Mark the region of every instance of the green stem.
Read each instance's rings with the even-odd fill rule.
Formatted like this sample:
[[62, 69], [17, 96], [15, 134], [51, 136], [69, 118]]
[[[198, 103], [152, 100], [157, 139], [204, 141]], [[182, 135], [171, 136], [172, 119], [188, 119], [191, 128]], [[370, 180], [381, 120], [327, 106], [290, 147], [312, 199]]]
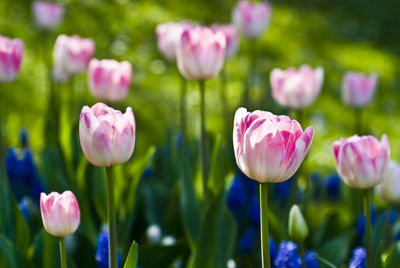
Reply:
[[181, 75], [180, 74], [181, 79], [181, 83], [180, 102], [180, 125], [182, 134], [185, 140], [186, 132], [186, 100], [187, 86], [187, 82], [185, 78]]
[[67, 263], [65, 247], [65, 239], [64, 237], [60, 237], [59, 243], [60, 247], [60, 252], [61, 264], [61, 268], [67, 268]]
[[205, 121], [205, 81], [200, 79], [199, 84], [200, 88], [201, 104], [201, 153], [202, 177], [203, 181], [203, 193], [205, 200], [206, 198], [208, 193], [207, 188], [207, 167], [206, 146], [206, 142]]
[[355, 133], [354, 134], [362, 135], [362, 130], [363, 132], [362, 125], [362, 109], [358, 108], [355, 108], [354, 111], [354, 129]]
[[304, 243], [302, 242], [299, 243], [300, 251], [301, 258], [302, 264], [302, 268], [306, 268], [305, 257]]
[[270, 263], [269, 242], [268, 220], [268, 184], [266, 183], [260, 183], [260, 209], [261, 223], [260, 221], [261, 227], [261, 239], [262, 261], [262, 267], [265, 268], [270, 268]]
[[253, 86], [253, 74], [255, 70], [256, 62], [256, 49], [255, 42], [251, 41], [249, 43], [249, 50], [250, 63], [248, 71], [248, 75], [247, 80], [245, 84], [243, 95], [242, 100], [243, 98], [243, 104], [247, 109], [250, 104], [250, 90]]
[[115, 215], [114, 194], [114, 183], [112, 173], [112, 167], [110, 166], [111, 167], [106, 167], [107, 181], [107, 198], [108, 204], [107, 202], [108, 213], [109, 235], [109, 267], [112, 268], [117, 268], [117, 242], [116, 219]]
[[364, 210], [366, 217], [366, 221], [365, 219], [366, 224], [365, 235], [365, 248], [367, 256], [366, 259], [367, 268], [372, 268], [372, 257], [371, 236], [371, 215], [370, 211], [371, 199], [370, 189], [366, 189], [365, 191], [364, 189]]

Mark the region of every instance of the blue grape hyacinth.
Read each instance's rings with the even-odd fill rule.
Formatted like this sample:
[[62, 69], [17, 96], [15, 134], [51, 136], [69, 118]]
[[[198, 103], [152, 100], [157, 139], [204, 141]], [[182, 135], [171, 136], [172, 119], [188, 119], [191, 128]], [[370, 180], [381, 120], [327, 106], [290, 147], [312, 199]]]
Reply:
[[279, 249], [276, 257], [274, 261], [274, 267], [279, 268], [298, 268], [302, 267], [301, 258], [298, 253], [298, 247], [294, 242], [290, 241], [282, 241], [279, 247]]
[[229, 208], [234, 214], [237, 218], [238, 218], [245, 204], [247, 196], [246, 189], [243, 180], [240, 176], [236, 175], [233, 179], [233, 181], [228, 193], [227, 198], [227, 204]]
[[326, 182], [326, 191], [329, 198], [333, 199], [337, 199], [339, 195], [340, 191], [341, 182], [340, 177], [336, 174], [330, 176], [329, 177]]
[[[98, 236], [96, 253], [95, 257], [97, 264], [98, 268], [108, 268], [109, 266], [109, 258], [108, 249], [109, 235], [108, 231], [102, 231]], [[122, 261], [120, 252], [118, 252], [117, 255], [118, 263], [118, 267], [122, 267]]]
[[250, 229], [247, 229], [243, 236], [240, 239], [238, 245], [239, 252], [243, 254], [249, 254], [252, 252], [255, 242], [255, 232], [252, 228], [248, 228]]
[[320, 263], [318, 259], [315, 257], [316, 251], [314, 250], [308, 250], [305, 255], [305, 259], [306, 267], [309, 268], [318, 268], [320, 267]]
[[43, 184], [39, 178], [35, 164], [33, 160], [33, 155], [31, 151], [27, 149], [21, 150], [12, 147], [9, 149], [5, 159], [6, 172], [10, 185], [12, 191], [17, 201], [22, 199], [21, 198], [25, 196], [29, 196], [38, 203], [39, 201], [40, 193], [44, 191]]
[[353, 250], [353, 255], [349, 263], [349, 268], [365, 268], [366, 266], [366, 253], [365, 249], [361, 247], [357, 247], [357, 248]]

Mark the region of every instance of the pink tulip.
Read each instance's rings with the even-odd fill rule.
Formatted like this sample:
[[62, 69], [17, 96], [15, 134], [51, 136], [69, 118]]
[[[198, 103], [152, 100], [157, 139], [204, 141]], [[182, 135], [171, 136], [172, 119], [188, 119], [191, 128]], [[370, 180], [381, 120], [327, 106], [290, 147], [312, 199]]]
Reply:
[[215, 32], [221, 31], [225, 36], [226, 44], [226, 50], [225, 54], [226, 58], [230, 58], [236, 54], [238, 47], [238, 41], [239, 41], [237, 33], [237, 29], [234, 25], [228, 24], [229, 25], [224, 25], [212, 24], [211, 29]]
[[177, 57], [178, 67], [181, 73], [188, 79], [201, 80], [206, 80], [218, 75], [224, 63], [226, 44], [224, 33], [219, 32], [215, 33], [210, 29], [206, 27], [196, 27], [194, 28], [184, 30], [182, 34], [181, 39], [177, 48]]
[[342, 93], [342, 97], [345, 103], [350, 106], [355, 107], [364, 107], [370, 104], [373, 98], [376, 88], [378, 77], [375, 73], [369, 77], [359, 73], [351, 72], [347, 72], [343, 78]]
[[38, 1], [33, 3], [33, 12], [35, 20], [38, 25], [39, 26], [46, 29], [51, 29], [57, 26], [60, 22], [63, 16], [64, 12], [64, 8], [59, 4], [51, 2]]
[[132, 68], [130, 63], [126, 61], [120, 62], [113, 60], [102, 60], [92, 59], [89, 64], [88, 72], [89, 80], [89, 86], [94, 97], [100, 100], [111, 101], [119, 101], [125, 98], [128, 92], [131, 81], [132, 75]]
[[303, 132], [302, 128], [296, 120], [292, 120], [286, 116], [276, 116], [269, 112], [261, 111], [247, 112], [246, 108], [239, 108], [236, 112], [234, 120], [233, 141], [236, 162], [241, 171], [249, 177], [261, 183], [268, 182], [281, 182], [287, 180], [297, 171], [309, 149], [312, 142], [314, 131], [312, 127], [309, 127]]
[[392, 160], [389, 164], [387, 168], [383, 174], [383, 181], [382, 183], [378, 185], [376, 189], [379, 196], [388, 202], [393, 203], [400, 203], [400, 166], [397, 162]]
[[299, 109], [307, 107], [315, 101], [322, 87], [324, 73], [322, 68], [320, 67], [314, 70], [309, 65], [303, 65], [300, 69], [292, 68], [286, 69], [288, 70], [275, 69], [271, 72], [270, 79], [272, 94], [273, 98], [281, 105], [293, 109]]
[[79, 128], [80, 140], [83, 151], [89, 162], [96, 166], [107, 166], [121, 164], [129, 160], [133, 153], [135, 141], [135, 122], [134, 115], [130, 107], [127, 108], [125, 114], [123, 114], [119, 111], [112, 108], [102, 103], [98, 103], [90, 108], [87, 106], [83, 106], [80, 117]]
[[382, 176], [388, 164], [390, 152], [389, 144], [386, 135], [383, 135], [380, 143], [374, 136], [360, 136], [355, 135], [349, 138], [343, 138], [333, 143], [333, 149], [337, 170], [343, 181], [351, 187], [363, 189], [372, 187], [382, 182]]
[[71, 191], [66, 191], [61, 194], [54, 192], [48, 195], [41, 193], [40, 200], [40, 206], [43, 224], [46, 231], [52, 235], [59, 237], [64, 237], [73, 234], [77, 229], [80, 223], [80, 211], [78, 203], [74, 195]]
[[0, 35], [0, 82], [9, 82], [15, 79], [15, 78], [19, 72], [23, 56], [24, 50], [24, 46], [23, 42], [19, 39], [11, 39]]
[[233, 12], [233, 22], [237, 27], [240, 33], [247, 37], [252, 38], [257, 38], [262, 35], [269, 23], [271, 15], [271, 6], [267, 2], [263, 2], [256, 4], [252, 4], [251, 2], [242, 0], [238, 3]]
[[55, 67], [54, 73], [59, 75], [56, 77], [68, 77], [85, 71], [91, 58], [92, 58], [94, 51], [94, 42], [90, 39], [82, 38], [76, 35], [72, 36], [62, 35], [58, 36], [55, 44], [54, 53], [54, 63]]
[[158, 25], [156, 29], [156, 34], [158, 43], [158, 47], [160, 51], [164, 56], [166, 58], [171, 61], [176, 61], [176, 54], [177, 46], [180, 40], [182, 34], [184, 30], [192, 28], [193, 26], [192, 24], [186, 21], [180, 22], [171, 22], [163, 24]]

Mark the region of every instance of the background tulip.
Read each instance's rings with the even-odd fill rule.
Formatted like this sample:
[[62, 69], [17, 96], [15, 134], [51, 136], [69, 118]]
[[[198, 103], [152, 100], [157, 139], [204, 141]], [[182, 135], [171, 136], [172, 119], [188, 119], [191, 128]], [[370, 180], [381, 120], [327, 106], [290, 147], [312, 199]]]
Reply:
[[351, 187], [365, 189], [372, 187], [382, 182], [382, 176], [388, 164], [390, 151], [388, 140], [385, 134], [383, 135], [380, 142], [374, 136], [361, 136], [355, 135], [349, 138], [343, 138], [333, 143], [333, 149], [337, 171], [344, 182]]
[[135, 122], [134, 115], [130, 107], [127, 108], [125, 114], [113, 109], [102, 103], [98, 103], [90, 108], [87, 106], [83, 106], [80, 117], [79, 128], [80, 140], [83, 152], [89, 161], [96, 166], [106, 166], [106, 167], [123, 163], [129, 160], [133, 153], [135, 141]]
[[226, 49], [225, 54], [226, 58], [229, 58], [235, 55], [237, 51], [238, 47], [239, 40], [236, 26], [235, 26], [231, 24], [224, 25], [214, 24], [210, 27], [214, 32], [218, 32], [219, 31], [223, 33], [225, 37], [226, 43]]
[[320, 66], [314, 70], [308, 65], [303, 65], [300, 69], [292, 68], [286, 69], [288, 70], [275, 69], [271, 72], [270, 79], [272, 93], [273, 99], [283, 106], [294, 109], [300, 109], [308, 106], [317, 98], [322, 86], [324, 73], [322, 68]]
[[344, 102], [348, 105], [354, 107], [362, 107], [366, 106], [370, 104], [373, 98], [376, 88], [378, 77], [376, 74], [374, 74], [368, 77], [360, 73], [351, 72], [347, 72], [343, 78], [342, 91], [342, 97]]
[[92, 40], [88, 39], [82, 38], [76, 35], [72, 36], [62, 35], [58, 36], [56, 41], [53, 55], [54, 59], [54, 73], [58, 75], [55, 77], [68, 77], [72, 75], [80, 73], [86, 70], [88, 64], [93, 55], [94, 51], [94, 44]]
[[267, 2], [263, 2], [256, 4], [246, 1], [240, 1], [237, 5], [233, 12], [233, 22], [237, 27], [240, 33], [247, 37], [252, 38], [258, 38], [265, 30], [269, 23], [271, 15], [271, 6]]
[[249, 112], [244, 108], [239, 108], [236, 112], [234, 120], [233, 141], [235, 155], [237, 164], [244, 174], [253, 179], [261, 183], [268, 182], [279, 182], [284, 181], [291, 177], [299, 167], [310, 147], [313, 137], [313, 128], [309, 127], [303, 132], [302, 128], [296, 120], [292, 120], [286, 116], [276, 116], [269, 112], [259, 111]]
[[206, 27], [195, 27], [193, 28], [184, 30], [177, 48], [177, 57], [178, 67], [181, 73], [188, 79], [201, 80], [206, 80], [218, 75], [224, 63], [226, 44], [224, 33], [218, 32], [214, 33], [212, 30]]
[[289, 235], [292, 239], [300, 243], [300, 242], [304, 241], [307, 237], [309, 232], [307, 224], [298, 206], [297, 205], [293, 205], [290, 210], [289, 215], [289, 230], [288, 228]]
[[64, 12], [64, 8], [59, 4], [51, 2], [46, 2], [38, 1], [33, 3], [33, 13], [35, 20], [38, 25], [39, 26], [46, 29], [50, 29], [56, 27], [60, 22], [63, 16]]
[[48, 195], [42, 193], [40, 197], [40, 206], [43, 224], [47, 232], [55, 236], [62, 237], [73, 234], [77, 229], [79, 225], [80, 221], [80, 211], [78, 203], [74, 195], [71, 191], [66, 191], [61, 194], [54, 192]]
[[393, 203], [399, 203], [400, 201], [400, 168], [399, 164], [395, 161], [391, 160], [387, 168], [383, 174], [383, 182], [377, 186], [376, 190], [380, 197], [381, 197], [387, 201]]
[[24, 51], [24, 46], [23, 42], [19, 39], [11, 39], [0, 35], [0, 82], [9, 82], [15, 79], [20, 69]]
[[176, 54], [177, 46], [180, 40], [182, 34], [184, 30], [192, 28], [193, 26], [192, 24], [186, 21], [180, 22], [171, 22], [163, 24], [158, 25], [156, 29], [157, 42], [159, 50], [164, 56], [166, 58], [171, 61], [176, 61]]
[[89, 80], [89, 86], [92, 93], [94, 97], [100, 100], [111, 101], [117, 101], [121, 100], [125, 98], [128, 92], [131, 81], [132, 75], [132, 68], [130, 63], [126, 61], [120, 62], [113, 60], [102, 60], [92, 59], [89, 64], [88, 72]]

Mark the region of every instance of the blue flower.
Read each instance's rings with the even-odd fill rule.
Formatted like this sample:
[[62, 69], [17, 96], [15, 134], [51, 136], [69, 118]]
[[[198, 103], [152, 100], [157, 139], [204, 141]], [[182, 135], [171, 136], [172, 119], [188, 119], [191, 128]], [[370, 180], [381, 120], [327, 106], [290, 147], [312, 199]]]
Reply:
[[179, 131], [176, 136], [175, 138], [175, 142], [178, 148], [181, 148], [184, 142], [184, 137], [185, 139], [183, 132]]
[[25, 220], [28, 222], [30, 217], [29, 212], [29, 210], [28, 205], [29, 207], [28, 201], [24, 198], [22, 198], [18, 205], [18, 207], [20, 210]]
[[398, 215], [397, 211], [395, 209], [391, 209], [390, 212], [390, 223], [393, 224], [397, 221]]
[[248, 228], [250, 229], [247, 229], [243, 236], [240, 239], [238, 245], [239, 252], [243, 254], [250, 254], [253, 249], [255, 240], [255, 233], [253, 229], [252, 228]]
[[[365, 231], [365, 221], [366, 219], [364, 215], [360, 215], [357, 221], [357, 232], [358, 236], [362, 237], [364, 235]], [[371, 215], [371, 222], [372, 226], [375, 226], [377, 224], [378, 220], [378, 216], [374, 205], [371, 205], [370, 209]]]
[[361, 247], [357, 247], [357, 248], [353, 250], [353, 255], [349, 263], [349, 268], [365, 268], [366, 266], [366, 253], [365, 249]]
[[28, 147], [29, 145], [29, 134], [27, 130], [25, 129], [21, 129], [19, 133], [19, 137], [21, 146], [24, 148]]
[[318, 259], [313, 255], [317, 253], [316, 252], [315, 250], [308, 250], [305, 255], [305, 259], [306, 267], [309, 268], [318, 268], [320, 267], [320, 263]]
[[291, 192], [291, 188], [292, 180], [290, 179], [283, 182], [273, 184], [274, 193], [277, 195], [280, 200], [285, 201], [289, 198]]
[[286, 242], [287, 241], [282, 241], [279, 247], [279, 250], [276, 257], [274, 261], [274, 266], [278, 268], [299, 268], [302, 266], [301, 259], [297, 252], [298, 247], [295, 243], [290, 241]]
[[275, 259], [277, 254], [277, 245], [275, 241], [271, 236], [269, 239], [269, 245], [270, 257], [271, 265], [273, 265]]
[[398, 231], [395, 235], [395, 241], [400, 241], [400, 231]]
[[[98, 268], [108, 268], [109, 264], [108, 247], [109, 239], [109, 235], [108, 231], [102, 231], [98, 236], [96, 253], [95, 257], [97, 264]], [[122, 267], [122, 260], [120, 252], [118, 252], [117, 255], [118, 263], [118, 267]]]
[[154, 172], [152, 168], [153, 167], [147, 166], [149, 167], [146, 167], [142, 175], [143, 178], [146, 179], [147, 179], [153, 176]]
[[6, 172], [8, 177], [11, 189], [16, 199], [19, 200], [24, 196], [31, 196], [35, 202], [39, 202], [40, 193], [43, 191], [43, 186], [38, 176], [35, 164], [34, 164], [32, 152], [29, 150], [21, 150], [20, 152], [14, 148], [9, 148], [8, 152], [5, 159]]
[[334, 174], [329, 177], [326, 182], [326, 190], [328, 197], [332, 199], [336, 199], [338, 196], [340, 191], [341, 181], [338, 175], [336, 174]]
[[258, 230], [260, 226], [260, 204], [259, 199], [257, 195], [253, 195], [250, 200], [249, 206], [248, 209], [248, 218], [250, 223], [252, 227], [256, 228]]
[[258, 192], [259, 183], [245, 175], [240, 169], [237, 169], [237, 175], [235, 176], [239, 176], [242, 180], [246, 188], [248, 196], [252, 196], [253, 194], [257, 194]]
[[230, 209], [234, 214], [238, 218], [241, 211], [242, 211], [243, 207], [245, 204], [247, 196], [246, 193], [246, 189], [242, 178], [237, 175], [233, 178], [233, 181], [228, 193], [227, 198], [227, 204]]

